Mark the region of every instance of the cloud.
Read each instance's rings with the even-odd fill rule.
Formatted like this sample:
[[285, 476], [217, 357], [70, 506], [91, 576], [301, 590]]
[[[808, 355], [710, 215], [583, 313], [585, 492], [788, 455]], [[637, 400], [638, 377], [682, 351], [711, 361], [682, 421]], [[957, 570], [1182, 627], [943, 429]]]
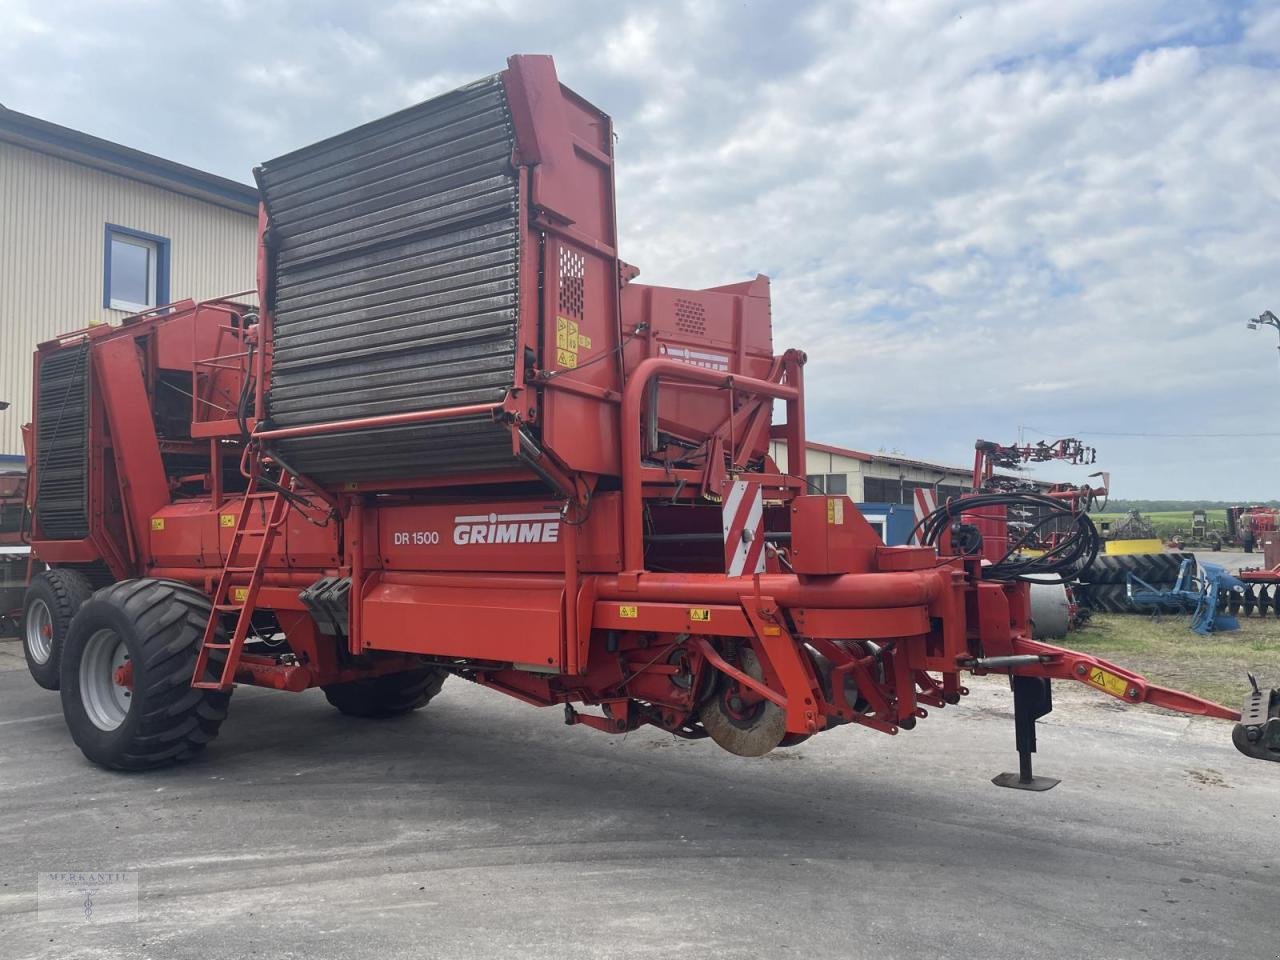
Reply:
[[244, 180], [255, 163], [496, 70], [512, 52], [553, 52], [564, 81], [615, 116], [621, 253], [651, 282], [704, 287], [766, 272], [773, 278], [775, 342], [808, 350], [809, 432], [818, 439], [963, 463], [975, 437], [1012, 441], [1024, 425], [1062, 432], [1237, 433], [1256, 425], [1258, 441], [1098, 438], [1101, 456], [1124, 496], [1270, 497], [1280, 466], [1275, 344], [1243, 327], [1244, 318], [1280, 305], [1275, 284], [1280, 222], [1280, 13], [1270, 4], [1089, 0], [798, 2], [785, 5], [677, 0], [616, 4], [466, 0], [403, 2], [375, 10], [324, 0], [304, 6], [264, 0], [245, 21], [243, 6], [154, 5], [148, 12], [51, 0], [38, 4], [0, 0], [0, 18], [22, 29], [22, 43], [8, 42], [6, 105]]

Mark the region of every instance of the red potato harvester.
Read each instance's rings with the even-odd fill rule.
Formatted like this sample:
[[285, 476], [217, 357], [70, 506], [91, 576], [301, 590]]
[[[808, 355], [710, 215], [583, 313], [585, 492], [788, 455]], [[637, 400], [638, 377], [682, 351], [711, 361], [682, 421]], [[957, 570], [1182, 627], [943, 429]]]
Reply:
[[[1239, 712], [1153, 684], [1118, 666], [1030, 639], [1026, 580], [1089, 562], [1098, 545], [1087, 516], [1040, 568], [982, 561], [981, 536], [962, 520], [963, 498], [926, 517], [919, 547], [885, 547], [847, 498], [805, 494], [804, 353], [774, 350], [767, 278], [692, 291], [643, 284], [616, 251], [612, 120], [559, 82], [549, 56], [515, 56], [502, 73], [266, 163], [255, 171], [262, 195], [258, 309], [242, 294], [203, 303], [185, 301], [39, 345], [31, 458], [34, 550], [52, 569], [36, 577], [26, 603], [44, 605], [55, 669], [36, 673], [44, 686], [59, 686], [71, 734], [89, 759], [111, 768], [145, 769], [191, 756], [215, 737], [236, 683], [296, 691], [318, 686], [341, 712], [384, 717], [424, 706], [451, 674], [539, 706], [562, 706], [566, 722], [618, 734], [649, 724], [753, 757], [850, 723], [896, 735], [965, 695], [961, 672], [1011, 676], [1021, 767], [1005, 784], [1043, 789], [1031, 770], [1035, 718], [1049, 711], [1051, 679], [1076, 680], [1121, 700], [1236, 721], [1236, 745], [1255, 758], [1280, 759], [1280, 694], [1260, 690]], [[768, 453], [771, 438], [785, 442], [790, 472], [781, 472]]]

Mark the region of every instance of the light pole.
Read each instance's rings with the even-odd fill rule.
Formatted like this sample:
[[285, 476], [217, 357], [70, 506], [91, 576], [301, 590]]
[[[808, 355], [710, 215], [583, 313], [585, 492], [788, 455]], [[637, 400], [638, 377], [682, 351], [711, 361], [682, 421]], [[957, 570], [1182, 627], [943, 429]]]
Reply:
[[[1268, 310], [1263, 312], [1256, 318], [1250, 319], [1247, 323], [1248, 329], [1255, 330], [1262, 326], [1270, 326], [1275, 328], [1280, 336], [1280, 318], [1272, 311]], [[1276, 348], [1280, 351], [1280, 345]]]

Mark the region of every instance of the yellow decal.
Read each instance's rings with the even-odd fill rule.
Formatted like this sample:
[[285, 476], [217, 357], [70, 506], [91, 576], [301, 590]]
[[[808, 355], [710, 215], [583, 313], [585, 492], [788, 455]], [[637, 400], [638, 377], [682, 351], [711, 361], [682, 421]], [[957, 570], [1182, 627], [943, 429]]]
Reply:
[[578, 322], [565, 316], [557, 315], [556, 320], [556, 361], [557, 365], [564, 368], [573, 369], [578, 366], [578, 355], [580, 349], [590, 349], [591, 342], [590, 338], [581, 334]]
[[220, 527], [226, 528], [230, 528], [235, 526], [236, 519], [234, 514], [221, 514], [219, 518]]
[[689, 608], [689, 620], [697, 622], [709, 622], [711, 619], [711, 611], [707, 608]]
[[1117, 697], [1125, 696], [1129, 683], [1123, 678], [1098, 667], [1093, 667], [1089, 669], [1088, 682], [1093, 685]]
[[165, 519], [162, 517], [155, 517], [151, 519], [151, 529], [154, 531], [161, 531], [165, 529]]
[[830, 525], [843, 525], [844, 521], [843, 498], [830, 498], [827, 502], [827, 520]]
[[620, 605], [618, 612], [620, 618], [631, 619], [638, 618], [638, 609], [636, 606], [626, 605]]
[[233, 603], [242, 603], [247, 600], [249, 591], [247, 587], [234, 587], [232, 591]]

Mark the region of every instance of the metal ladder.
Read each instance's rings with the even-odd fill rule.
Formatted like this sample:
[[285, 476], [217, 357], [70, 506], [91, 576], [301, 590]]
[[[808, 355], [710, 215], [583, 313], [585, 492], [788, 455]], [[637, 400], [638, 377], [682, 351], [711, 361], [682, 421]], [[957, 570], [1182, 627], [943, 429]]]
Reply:
[[[233, 685], [251, 623], [270, 550], [289, 509], [289, 501], [279, 489], [261, 492], [258, 475], [255, 470], [244, 497], [224, 566], [213, 594], [213, 606], [202, 640], [191, 685], [197, 689], [225, 691]], [[219, 677], [216, 681], [206, 677], [214, 651], [226, 651]], [[247, 540], [260, 538], [253, 566], [243, 566], [242, 551]], [[250, 528], [248, 524], [255, 506], [266, 502], [265, 523], [261, 528]], [[235, 614], [235, 623], [228, 642], [217, 641], [218, 633], [224, 618], [228, 618]], [[232, 587], [233, 579], [249, 574], [248, 584]]]

